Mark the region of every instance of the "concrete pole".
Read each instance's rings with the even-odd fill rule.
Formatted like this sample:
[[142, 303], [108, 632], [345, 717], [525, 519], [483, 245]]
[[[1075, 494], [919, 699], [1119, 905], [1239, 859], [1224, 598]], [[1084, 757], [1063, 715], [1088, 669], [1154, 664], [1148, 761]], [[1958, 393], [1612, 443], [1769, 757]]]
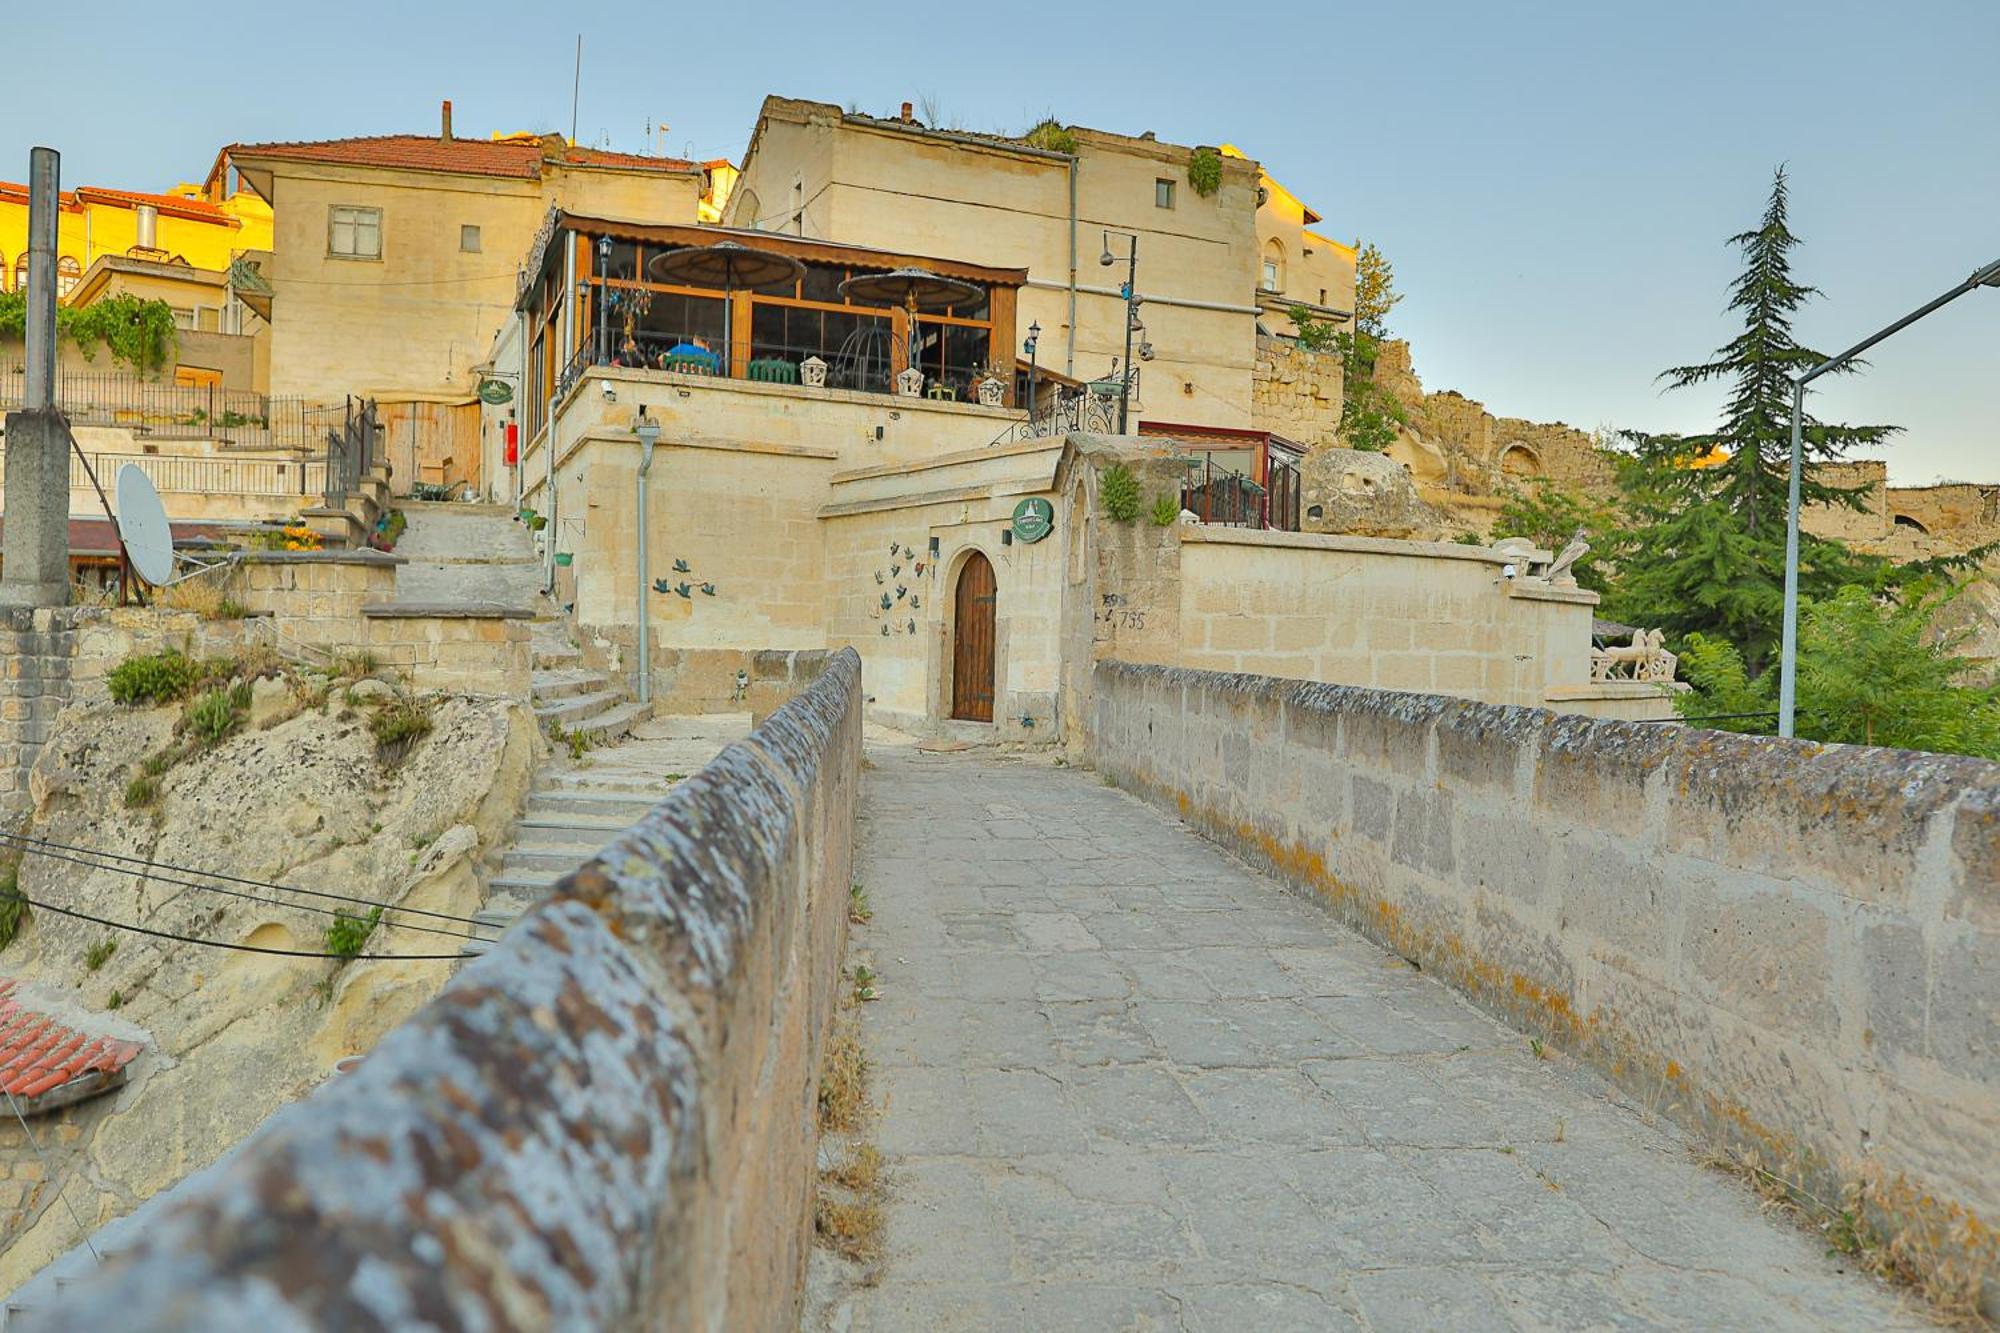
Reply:
[[70, 441], [67, 423], [56, 408], [56, 286], [59, 179], [59, 154], [39, 146], [31, 152], [28, 289], [25, 315], [26, 365], [24, 410], [7, 415], [4, 484], [5, 508], [4, 545], [0, 545], [0, 607], [49, 607], [67, 604], [69, 594], [68, 487]]

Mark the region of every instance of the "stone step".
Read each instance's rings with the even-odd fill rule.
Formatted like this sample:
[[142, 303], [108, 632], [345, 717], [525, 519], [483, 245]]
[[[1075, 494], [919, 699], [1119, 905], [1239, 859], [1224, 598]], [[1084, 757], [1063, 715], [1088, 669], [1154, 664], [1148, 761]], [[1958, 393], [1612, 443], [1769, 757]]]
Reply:
[[570, 695], [535, 704], [534, 711], [540, 720], [557, 722], [567, 729], [574, 729], [576, 724], [590, 717], [608, 712], [623, 702], [623, 695], [607, 688], [586, 693]]
[[644, 790], [626, 791], [573, 788], [532, 794], [525, 812], [528, 819], [578, 823], [602, 821], [618, 821], [621, 827], [636, 822], [649, 812], [665, 792]]
[[656, 802], [672, 787], [663, 777], [611, 770], [587, 769], [578, 771], [543, 770], [537, 773], [534, 791], [536, 796], [558, 796], [570, 794], [587, 794], [600, 797]]
[[551, 881], [569, 873], [593, 858], [596, 847], [550, 846], [536, 844], [526, 846], [518, 845], [503, 854], [500, 866], [504, 876], [521, 872], [545, 872], [551, 875]]
[[522, 910], [543, 898], [567, 870], [560, 873], [528, 869], [505, 871], [488, 879], [489, 904], [498, 903], [506, 905], [519, 902]]
[[535, 671], [558, 670], [580, 667], [582, 660], [581, 650], [573, 646], [558, 644], [542, 645], [537, 643], [533, 648], [532, 666]]
[[587, 820], [580, 818], [543, 819], [525, 818], [516, 823], [516, 847], [524, 845], [574, 847], [593, 853], [630, 827], [631, 821], [619, 819]]
[[607, 744], [625, 737], [634, 725], [650, 716], [650, 708], [634, 703], [621, 703], [616, 706], [580, 718], [573, 722], [565, 724], [569, 731], [583, 733], [599, 744]]
[[537, 670], [532, 673], [531, 682], [532, 695], [537, 703], [546, 702], [606, 691], [609, 682], [602, 673], [579, 668], [554, 670]]

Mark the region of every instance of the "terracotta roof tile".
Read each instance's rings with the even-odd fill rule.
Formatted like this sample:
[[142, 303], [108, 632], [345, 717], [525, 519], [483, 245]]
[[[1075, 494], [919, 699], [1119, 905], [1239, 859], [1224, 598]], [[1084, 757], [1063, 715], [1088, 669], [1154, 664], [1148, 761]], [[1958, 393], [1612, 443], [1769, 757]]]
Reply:
[[[102, 202], [129, 208], [148, 203], [164, 214], [231, 227], [241, 226], [239, 220], [217, 205], [201, 199], [191, 199], [184, 196], [131, 191], [91, 186], [80, 186], [73, 190], [62, 190], [59, 201], [62, 208], [75, 209], [85, 202]], [[0, 198], [25, 203], [28, 198], [28, 187], [23, 183], [0, 181]]]
[[0, 1085], [24, 1114], [48, 1110], [109, 1090], [122, 1082], [128, 1065], [144, 1050], [143, 1043], [80, 1031], [25, 1003], [16, 978], [0, 978]]
[[[527, 179], [540, 176], [544, 145], [540, 139], [517, 137], [504, 140], [448, 139], [427, 135], [384, 135], [322, 141], [237, 144], [227, 150], [231, 156], [260, 156], [286, 160]], [[605, 166], [678, 173], [694, 169], [694, 164], [683, 160], [604, 151], [570, 146], [560, 150], [563, 160], [576, 165]]]

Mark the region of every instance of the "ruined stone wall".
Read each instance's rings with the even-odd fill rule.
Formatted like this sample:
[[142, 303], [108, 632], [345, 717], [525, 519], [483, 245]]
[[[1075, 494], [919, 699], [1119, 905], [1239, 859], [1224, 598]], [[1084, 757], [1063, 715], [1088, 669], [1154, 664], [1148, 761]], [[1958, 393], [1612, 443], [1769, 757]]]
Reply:
[[62, 1311], [65, 1327], [194, 1330], [377, 1326], [736, 1329], [796, 1326], [810, 1236], [820, 1044], [836, 1006], [861, 758], [861, 663], [847, 650], [802, 695], [688, 781], [553, 892], [411, 1020], [387, 1034], [360, 1066], [270, 1119], [224, 1166], [187, 1186], [148, 1220], [132, 1249], [73, 1290]]
[[1973, 759], [1608, 722], [1423, 696], [1109, 662], [1097, 666], [1091, 758], [1106, 775], [1313, 893], [1345, 920], [1557, 1048], [1596, 1063], [1646, 1102], [1836, 1200], [1857, 1181], [1869, 1208], [1921, 1253], [1996, 1261], [2000, 1147], [2000, 967], [2000, 766]]
[[1254, 429], [1268, 431], [1309, 446], [1334, 444], [1343, 409], [1344, 379], [1341, 358], [1331, 351], [1315, 353], [1303, 350], [1291, 341], [1261, 335], [1257, 338], [1251, 390], [1251, 424]]

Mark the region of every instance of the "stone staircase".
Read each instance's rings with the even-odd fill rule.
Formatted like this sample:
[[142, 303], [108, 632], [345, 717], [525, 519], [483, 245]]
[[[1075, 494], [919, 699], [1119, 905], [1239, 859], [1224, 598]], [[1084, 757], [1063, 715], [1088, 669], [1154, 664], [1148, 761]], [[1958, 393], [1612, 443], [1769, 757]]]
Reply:
[[538, 721], [559, 745], [568, 734], [579, 733], [592, 744], [612, 743], [626, 735], [646, 713], [645, 708], [629, 699], [621, 682], [583, 666], [581, 652], [568, 641], [566, 619], [538, 622], [534, 629], [534, 653], [532, 683], [533, 707]]
[[[503, 928], [546, 893], [556, 881], [587, 860], [622, 831], [643, 817], [675, 784], [704, 765], [729, 742], [749, 730], [746, 714], [726, 717], [660, 718], [637, 724], [618, 741], [575, 758], [559, 749], [538, 772], [526, 806], [496, 872], [487, 877], [487, 901], [478, 918]], [[467, 955], [483, 952], [481, 945], [466, 945]]]

